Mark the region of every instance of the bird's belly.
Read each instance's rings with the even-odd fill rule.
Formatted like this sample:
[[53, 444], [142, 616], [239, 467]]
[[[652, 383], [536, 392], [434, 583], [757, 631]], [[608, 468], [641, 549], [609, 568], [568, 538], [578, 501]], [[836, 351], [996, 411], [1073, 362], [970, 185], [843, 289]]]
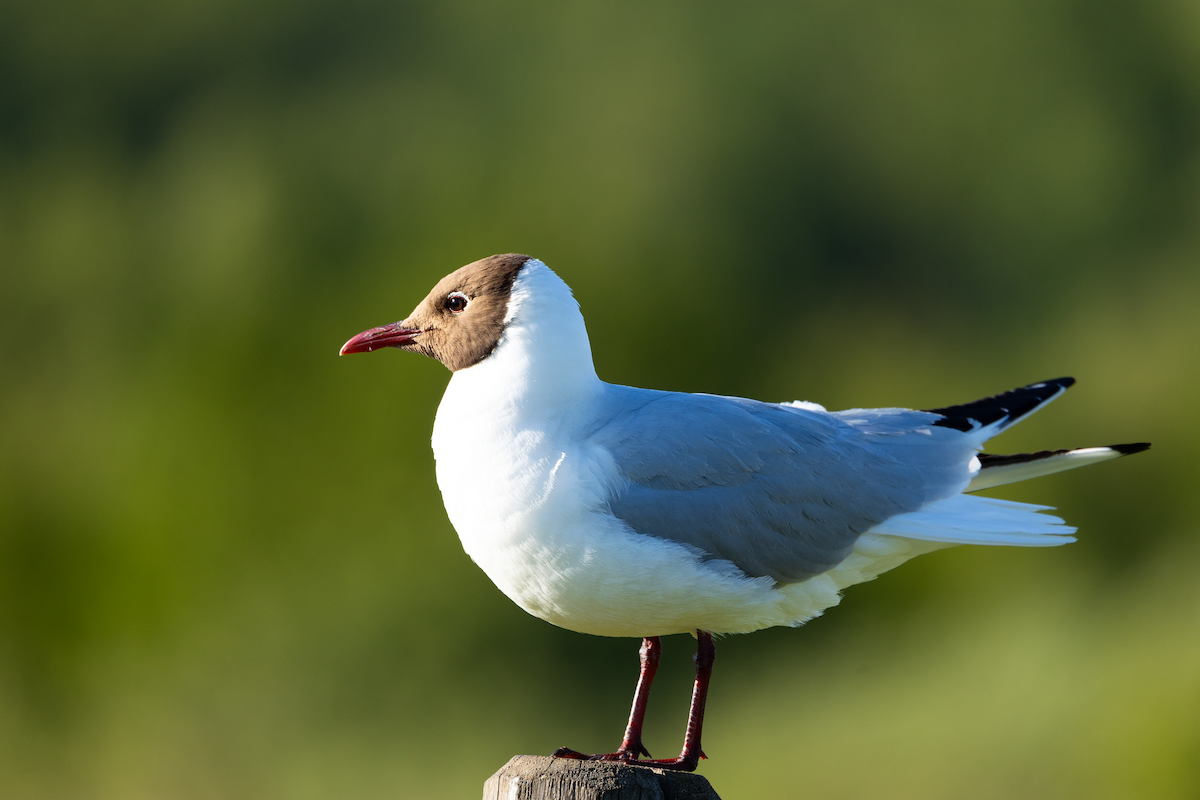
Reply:
[[838, 601], [838, 586], [825, 576], [781, 589], [768, 577], [749, 578], [728, 561], [702, 559], [703, 553], [690, 546], [635, 532], [610, 514], [595, 487], [608, 485], [603, 459], [588, 458], [586, 453], [525, 449], [525, 458], [513, 460], [509, 448], [504, 459], [494, 459], [476, 449], [471, 459], [438, 458], [438, 478], [447, 511], [467, 552], [504, 594], [527, 612], [560, 627], [593, 635], [643, 637], [704, 630], [716, 633], [746, 632], [776, 625], [797, 625]]
[[754, 580], [706, 569], [690, 548], [627, 532], [618, 520], [598, 514], [576, 519], [535, 515], [519, 520], [510, 519], [507, 527], [483, 531], [455, 522], [465, 549], [501, 591], [527, 612], [560, 627], [595, 635], [640, 637], [693, 631], [698, 628], [721, 631], [747, 626], [734, 619], [732, 598], [741, 596], [742, 605], [770, 604], [773, 583], [768, 579]]
[[[623, 540], [628, 537], [620, 523], [602, 510], [602, 500], [591, 487], [604, 484], [581, 480], [579, 472], [589, 469], [580, 453], [570, 457], [563, 449], [507, 445], [496, 458], [476, 447], [470, 459], [438, 456], [438, 480], [447, 512], [464, 548], [500, 590], [527, 612], [561, 627], [604, 635], [643, 635], [612, 624], [613, 619], [631, 620], [639, 607], [652, 608], [659, 605], [628, 580], [637, 571], [636, 552], [640, 549]], [[677, 546], [681, 560], [691, 557], [687, 551]]]

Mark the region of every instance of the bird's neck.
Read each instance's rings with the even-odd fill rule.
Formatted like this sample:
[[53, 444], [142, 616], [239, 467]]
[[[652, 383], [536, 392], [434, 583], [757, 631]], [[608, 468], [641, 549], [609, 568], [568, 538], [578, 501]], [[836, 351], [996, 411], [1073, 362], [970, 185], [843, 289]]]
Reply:
[[550, 336], [548, 330], [509, 326], [493, 354], [471, 367], [455, 372], [438, 409], [432, 439], [439, 485], [446, 507], [469, 553], [479, 560], [480, 537], [491, 542], [498, 529], [509, 529], [509, 523], [527, 512], [531, 498], [545, 497], [568, 450], [573, 450], [574, 435], [592, 419], [604, 386], [596, 377], [581, 320], [578, 336]]
[[561, 434], [587, 420], [604, 388], [596, 374], [583, 315], [565, 283], [540, 262], [529, 262], [513, 285], [504, 331], [494, 351], [476, 365], [455, 372], [440, 405], [434, 432], [434, 448], [440, 460], [452, 448], [462, 451], [462, 436], [469, 435], [475, 443], [473, 449], [533, 438], [552, 448], [556, 430]]
[[493, 353], [478, 364], [455, 373], [450, 382], [440, 410], [460, 415], [478, 416], [496, 423], [507, 421], [519, 425], [557, 419], [590, 403], [603, 389], [596, 374], [586, 333], [581, 316], [574, 330], [553, 330], [551, 326], [512, 325], [508, 328]]
[[442, 404], [443, 410], [460, 415], [476, 412], [496, 423], [504, 419], [520, 425], [556, 420], [599, 395], [603, 387], [596, 375], [584, 319], [567, 285], [540, 261], [532, 259], [526, 263], [512, 288], [505, 320], [505, 329], [494, 351], [477, 364], [454, 374]]

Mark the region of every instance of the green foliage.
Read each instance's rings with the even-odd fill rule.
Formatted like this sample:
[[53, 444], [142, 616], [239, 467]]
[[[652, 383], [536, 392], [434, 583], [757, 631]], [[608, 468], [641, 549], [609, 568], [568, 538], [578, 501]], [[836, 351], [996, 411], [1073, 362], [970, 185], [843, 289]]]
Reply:
[[[23, 798], [469, 797], [511, 753], [614, 747], [632, 690], [637, 643], [584, 638], [524, 616], [463, 555], [438, 499], [427, 438], [446, 375], [438, 364], [394, 353], [337, 360], [337, 346], [357, 331], [403, 317], [443, 273], [486, 254], [516, 250], [541, 256], [573, 286], [586, 314], [601, 377], [643, 386], [850, 405], [939, 406], [1065, 373], [1081, 379], [1068, 397], [995, 443], [997, 451], [1154, 440], [1151, 454], [1002, 491], [1003, 496], [1052, 504], [1082, 530], [1079, 544], [1049, 552], [961, 549], [934, 554], [849, 593], [844, 605], [808, 627], [724, 640], [710, 704], [706, 772], [728, 796], [1193, 797], [1198, 793], [1200, 585], [1194, 580], [1200, 339], [1200, 15], [1194, 2], [1101, 2], [644, 4], [297, 2], [8, 2], [0, 6], [0, 795]], [[690, 641], [669, 641], [647, 739], [656, 755], [677, 748], [687, 695]]]

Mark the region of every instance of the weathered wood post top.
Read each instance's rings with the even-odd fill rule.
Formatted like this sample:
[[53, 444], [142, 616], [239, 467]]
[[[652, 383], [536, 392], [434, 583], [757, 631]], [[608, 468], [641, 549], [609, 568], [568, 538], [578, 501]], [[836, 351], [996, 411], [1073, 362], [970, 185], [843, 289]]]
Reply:
[[703, 775], [609, 761], [593, 761], [526, 755], [515, 756], [486, 782], [483, 791], [483, 800], [721, 800]]

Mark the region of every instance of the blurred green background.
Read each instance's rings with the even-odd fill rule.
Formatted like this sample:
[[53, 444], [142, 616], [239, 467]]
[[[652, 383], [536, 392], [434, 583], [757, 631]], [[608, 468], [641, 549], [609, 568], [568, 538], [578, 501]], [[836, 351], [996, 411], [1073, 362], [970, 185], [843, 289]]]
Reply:
[[[524, 615], [463, 554], [438, 498], [427, 437], [448, 375], [438, 363], [394, 352], [338, 360], [337, 347], [356, 331], [402, 318], [442, 274], [492, 252], [532, 252], [558, 271], [582, 301], [602, 378], [644, 386], [850, 406], [941, 406], [1067, 373], [1081, 381], [1063, 400], [992, 444], [995, 452], [1153, 440], [1152, 453], [999, 491], [1003, 497], [1053, 504], [1082, 531], [1077, 545], [1051, 550], [961, 548], [932, 554], [847, 593], [844, 605], [800, 630], [778, 629], [720, 641], [701, 768], [726, 798], [1193, 798], [1200, 795], [1200, 424], [1200, 5], [1191, 0], [1101, 0], [581, 3], [519, 2], [8, 0], [0, 5], [0, 793], [6, 798], [454, 798], [478, 796], [483, 780], [515, 753], [616, 747], [635, 679], [637, 642], [578, 636]], [[651, 707], [647, 744], [657, 756], [678, 752], [690, 686], [692, 640], [671, 637]]]

